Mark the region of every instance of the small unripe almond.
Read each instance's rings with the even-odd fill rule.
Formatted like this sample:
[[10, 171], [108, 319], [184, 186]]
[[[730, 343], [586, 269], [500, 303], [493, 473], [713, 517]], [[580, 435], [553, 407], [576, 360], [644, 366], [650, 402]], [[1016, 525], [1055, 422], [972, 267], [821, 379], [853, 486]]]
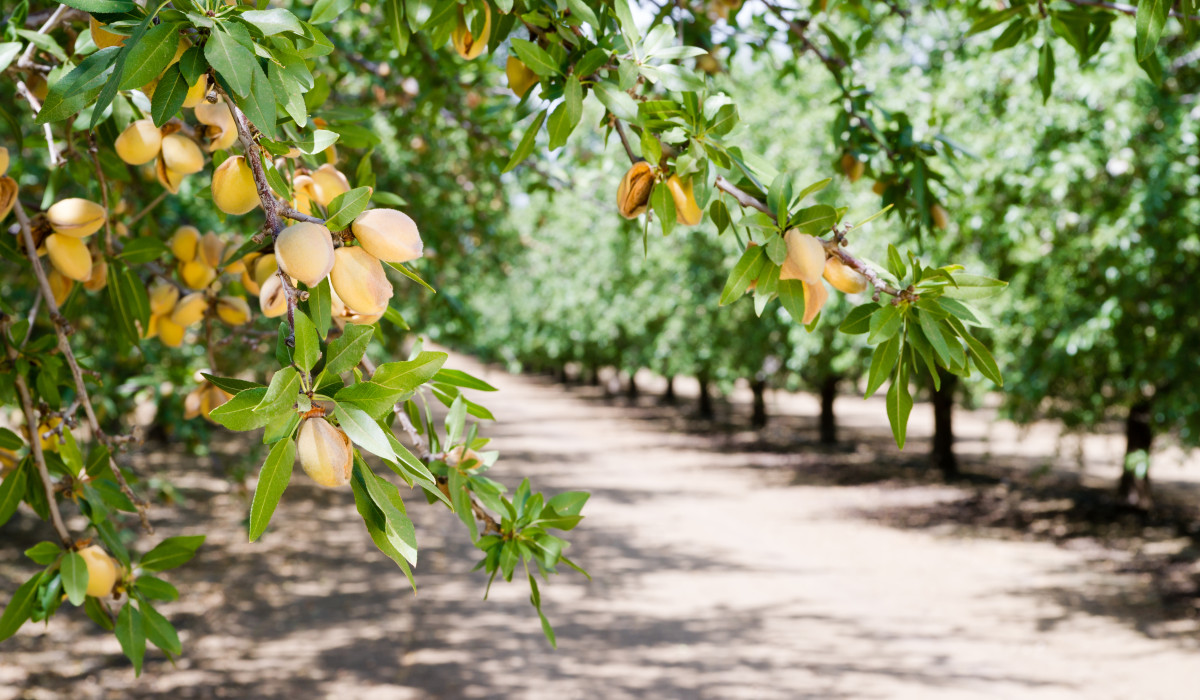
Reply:
[[283, 287], [282, 281], [278, 275], [270, 275], [261, 285], [259, 295], [260, 311], [266, 318], [273, 318], [283, 315], [287, 310], [287, 304], [286, 291]]
[[318, 203], [323, 207], [328, 207], [334, 198], [350, 190], [349, 182], [346, 177], [331, 164], [327, 163], [322, 165], [311, 175], [316, 191]]
[[170, 318], [173, 323], [186, 328], [201, 321], [208, 307], [208, 301], [203, 293], [195, 292], [181, 298], [174, 308]]
[[646, 211], [654, 184], [654, 172], [650, 165], [644, 161], [638, 161], [632, 165], [623, 177], [618, 189], [617, 197], [618, 211], [623, 218], [630, 219], [635, 218]]
[[323, 417], [306, 418], [301, 424], [297, 441], [297, 455], [303, 469], [319, 485], [327, 487], [343, 486], [349, 482], [353, 465], [353, 450], [349, 439], [345, 432], [331, 424]]
[[66, 301], [74, 285], [74, 281], [66, 277], [53, 266], [47, 274], [48, 283], [50, 287], [56, 304], [60, 306]]
[[402, 263], [420, 258], [423, 251], [423, 244], [416, 224], [407, 214], [393, 209], [372, 209], [359, 215], [351, 225], [351, 230], [363, 249], [378, 259], [385, 262]]
[[278, 270], [278, 263], [274, 255], [261, 255], [255, 262], [253, 270], [253, 277], [257, 284], [261, 286], [266, 280]]
[[96, 597], [106, 597], [111, 594], [117, 580], [117, 567], [115, 562], [100, 546], [92, 545], [77, 552], [83, 559], [86, 565], [88, 580], [86, 595]]
[[223, 261], [224, 244], [216, 234], [210, 231], [201, 238], [197, 253], [197, 257], [200, 261], [213, 268], [219, 267]]
[[876, 180], [872, 186], [872, 190], [874, 194], [881, 196], [886, 192], [888, 185], [887, 183], [881, 180]]
[[218, 299], [216, 309], [218, 317], [227, 324], [236, 326], [244, 324], [249, 321], [251, 313], [248, 303], [242, 297], [227, 296], [223, 296]]
[[114, 141], [114, 147], [119, 157], [125, 162], [132, 165], [142, 165], [155, 159], [160, 152], [163, 140], [161, 132], [149, 118], [133, 121]]
[[946, 209], [939, 204], [933, 204], [930, 208], [931, 219], [934, 227], [940, 230], [944, 230], [948, 228], [949, 224], [949, 215]]
[[205, 99], [209, 90], [207, 73], [200, 77], [189, 89], [182, 105], [185, 108], [195, 108], [203, 103], [206, 104]]
[[207, 148], [210, 152], [218, 150], [227, 150], [238, 140], [238, 134], [233, 117], [228, 105], [222, 99], [215, 103], [202, 103], [196, 106], [195, 113], [196, 119], [208, 127], [206, 134], [210, 140]]
[[479, 36], [473, 36], [461, 7], [459, 11], [458, 21], [452, 33], [452, 42], [458, 54], [466, 60], [471, 60], [479, 56], [486, 50], [489, 40], [491, 31], [490, 22], [491, 16], [490, 7], [484, 2], [485, 20], [484, 25]]
[[92, 256], [85, 243], [80, 239], [55, 233], [47, 237], [45, 244], [50, 259], [56, 269], [66, 277], [76, 281], [84, 281], [90, 276], [92, 265]]
[[189, 224], [178, 228], [169, 242], [169, 246], [176, 258], [182, 262], [190, 262], [196, 259], [201, 237], [199, 230]]
[[14, 179], [8, 176], [4, 176], [0, 178], [0, 221], [4, 220], [13, 208], [17, 199], [18, 191], [18, 185]]
[[156, 314], [160, 315], [169, 313], [175, 306], [180, 296], [180, 292], [178, 288], [171, 284], [160, 281], [151, 287], [149, 294], [150, 307], [152, 314]]
[[335, 260], [330, 276], [332, 286], [349, 309], [368, 315], [381, 313], [385, 310], [393, 292], [392, 286], [386, 275], [380, 262], [360, 247], [343, 247], [335, 250]]
[[227, 214], [239, 215], [247, 213], [260, 205], [260, 201], [251, 169], [243, 156], [234, 156], [225, 160], [214, 172], [212, 182], [212, 198], [217, 207]]
[[677, 220], [681, 225], [694, 226], [698, 224], [702, 217], [702, 212], [697, 204], [693, 192], [693, 184], [690, 177], [685, 181], [673, 174], [667, 179], [666, 184], [674, 202]]
[[311, 176], [305, 175], [297, 175], [293, 180], [293, 198], [291, 204], [292, 208], [304, 214], [313, 214], [312, 204], [318, 201], [318, 190]]
[[518, 98], [522, 97], [535, 85], [540, 81], [537, 74], [515, 56], [509, 56], [506, 63], [506, 74], [510, 88]]
[[847, 266], [834, 256], [827, 260], [823, 275], [828, 282], [841, 292], [848, 294], [862, 293], [868, 286], [868, 280], [863, 274]]
[[291, 277], [299, 280], [310, 287], [314, 287], [330, 273], [334, 264], [334, 249], [330, 231], [323, 225], [306, 222], [299, 222], [281, 230], [275, 241], [275, 257], [280, 269]]
[[812, 322], [817, 316], [828, 299], [828, 292], [823, 283], [818, 280], [816, 283], [802, 282], [805, 301], [805, 309], [802, 323], [806, 325]]
[[181, 347], [184, 338], [185, 327], [176, 323], [166, 316], [158, 316], [156, 325], [158, 337], [163, 344], [172, 347]]
[[819, 282], [824, 270], [826, 258], [824, 247], [820, 240], [811, 235], [802, 233], [796, 229], [791, 229], [785, 235], [785, 241], [787, 248], [787, 259], [782, 267], [780, 276], [780, 280], [799, 279], [812, 284]]
[[60, 201], [51, 206], [45, 214], [54, 232], [77, 238], [82, 238], [92, 235], [102, 227], [106, 218], [106, 210], [100, 205], [82, 198], [68, 198]]
[[845, 153], [841, 159], [841, 168], [851, 183], [855, 182], [862, 177], [865, 171], [865, 164], [851, 153]]
[[171, 171], [185, 175], [198, 172], [204, 168], [204, 157], [200, 148], [194, 141], [180, 133], [173, 133], [163, 138], [161, 146], [163, 160], [167, 168]]
[[104, 289], [107, 283], [107, 263], [102, 259], [94, 262], [88, 279], [83, 282], [83, 286], [87, 291], [94, 292]]
[[158, 322], [161, 316], [157, 314], [152, 313], [148, 320], [147, 326], [144, 330], [142, 336], [143, 339], [151, 339], [157, 337], [158, 333]]
[[180, 276], [185, 286], [191, 289], [206, 289], [216, 278], [217, 274], [215, 269], [198, 260], [182, 263], [179, 267]]
[[452, 466], [462, 467], [470, 472], [478, 469], [483, 466], [483, 462], [475, 451], [465, 446], [461, 445], [454, 448], [447, 453], [448, 461]]

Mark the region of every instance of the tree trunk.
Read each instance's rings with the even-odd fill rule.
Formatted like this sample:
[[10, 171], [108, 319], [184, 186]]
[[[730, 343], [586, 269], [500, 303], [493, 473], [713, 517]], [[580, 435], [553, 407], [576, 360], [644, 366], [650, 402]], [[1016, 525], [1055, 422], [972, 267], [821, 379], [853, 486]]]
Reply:
[[820, 443], [824, 445], [833, 445], [837, 443], [837, 431], [836, 418], [834, 412], [834, 405], [837, 395], [837, 387], [839, 380], [836, 376], [826, 377], [820, 388], [821, 408], [819, 423], [819, 429]]
[[636, 370], [629, 372], [628, 382], [626, 389], [626, 397], [631, 401], [636, 401], [639, 395], [639, 388], [636, 381]]
[[954, 394], [958, 381], [958, 377], [939, 368], [941, 387], [933, 392], [932, 401], [934, 413], [934, 432], [931, 455], [931, 463], [941, 471], [947, 480], [957, 477], [959, 473], [957, 461], [953, 448], [952, 410], [954, 403]]
[[1118, 497], [1122, 503], [1140, 509], [1149, 510], [1152, 504], [1149, 473], [1149, 461], [1153, 435], [1153, 430], [1150, 422], [1151, 406], [1149, 401], [1143, 401], [1130, 408], [1126, 423], [1126, 435], [1127, 443], [1124, 467], [1118, 485]]
[[675, 375], [671, 375], [666, 378], [666, 389], [663, 398], [663, 403], [670, 405], [676, 405], [677, 399], [674, 384]]
[[588, 384], [592, 386], [598, 386], [600, 383], [599, 366], [594, 364], [589, 366]]
[[699, 382], [699, 417], [705, 420], [714, 420], [715, 414], [709, 384], [708, 374], [706, 371], [701, 373], [698, 378]]
[[768, 420], [765, 403], [766, 380], [755, 379], [751, 381], [751, 386], [753, 393], [753, 410], [751, 424], [753, 428], [758, 429], [764, 428], [767, 424]]
[[557, 372], [557, 380], [564, 385], [568, 383], [569, 378], [565, 364], [559, 366]]

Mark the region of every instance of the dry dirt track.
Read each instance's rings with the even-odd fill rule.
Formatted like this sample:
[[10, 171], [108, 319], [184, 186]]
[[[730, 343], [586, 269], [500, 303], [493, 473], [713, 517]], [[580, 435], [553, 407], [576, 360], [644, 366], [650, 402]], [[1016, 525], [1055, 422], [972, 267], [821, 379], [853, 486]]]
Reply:
[[[794, 467], [820, 459], [820, 454], [746, 454], [703, 436], [665, 432], [651, 422], [629, 418], [626, 411], [540, 381], [489, 372], [462, 358], [457, 365], [483, 373], [503, 390], [487, 402], [502, 422], [489, 430], [504, 455], [493, 475], [511, 485], [524, 473], [545, 490], [587, 489], [594, 493], [570, 554], [593, 573], [592, 583], [570, 572], [542, 587], [548, 613], [557, 626], [561, 649], [553, 652], [543, 640], [522, 585], [496, 585], [490, 601], [480, 601], [484, 582], [456, 519], [412, 499], [422, 550], [416, 597], [391, 563], [374, 550], [357, 520], [349, 492], [321, 491], [296, 477], [265, 538], [250, 546], [241, 527], [246, 502], [220, 475], [244, 444], [227, 444], [227, 456], [187, 462], [159, 454], [185, 498], [182, 508], [156, 513], [160, 534], [192, 533], [205, 520], [214, 532], [198, 560], [171, 576], [185, 597], [165, 610], [180, 627], [186, 654], [174, 668], [156, 653], [137, 682], [112, 637], [91, 632], [82, 614], [25, 630], [0, 647], [0, 700], [11, 698], [313, 698], [853, 698], [1196, 698], [1200, 692], [1200, 639], [1192, 622], [1146, 626], [1137, 611], [1146, 605], [1143, 579], [1104, 573], [1091, 552], [1042, 542], [958, 537], [944, 529], [900, 530], [875, 521], [870, 513], [955, 499], [957, 488], [929, 485], [901, 488], [885, 483], [845, 486], [796, 483]], [[27, 516], [0, 531], [0, 581], [7, 592], [24, 567], [16, 553], [35, 538]]]

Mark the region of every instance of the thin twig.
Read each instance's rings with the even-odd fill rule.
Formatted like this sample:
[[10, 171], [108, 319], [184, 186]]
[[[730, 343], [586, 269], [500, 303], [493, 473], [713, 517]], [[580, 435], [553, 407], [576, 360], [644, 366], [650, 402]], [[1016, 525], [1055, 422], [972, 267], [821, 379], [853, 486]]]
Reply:
[[113, 237], [110, 213], [111, 212], [107, 185], [98, 153], [98, 148], [95, 141], [95, 131], [88, 131], [88, 151], [94, 164], [102, 196], [102, 204], [105, 214], [104, 222], [105, 234], [105, 246], [106, 254], [110, 257], [114, 255]]
[[[53, 169], [57, 167], [65, 162], [56, 148], [54, 141], [53, 133], [50, 122], [43, 124], [43, 128], [47, 143], [47, 147], [49, 154], [49, 167]], [[18, 80], [16, 83], [16, 89], [20, 93], [30, 106], [35, 116], [40, 113], [41, 103], [23, 81]]]
[[[1132, 16], [1135, 16], [1137, 12], [1137, 7], [1133, 5], [1129, 5], [1098, 0], [1064, 0], [1077, 6], [1096, 7], [1110, 10]], [[1200, 16], [1193, 16], [1171, 9], [1169, 15], [1176, 18], [1189, 20], [1193, 21], [1200, 20]]]
[[[34, 409], [30, 391], [25, 376], [14, 371], [16, 386], [28, 432], [31, 450], [47, 499], [52, 524], [63, 544], [69, 548], [73, 547], [73, 542], [70, 534], [65, 525], [58, 507], [54, 484], [49, 473], [38, 433], [39, 420]], [[8, 329], [10, 322], [6, 315], [0, 323], [0, 334], [3, 338], [9, 360], [14, 361], [18, 356], [17, 350], [8, 343]]]
[[125, 222], [128, 229], [132, 229], [133, 225], [147, 214], [160, 203], [164, 200], [168, 193], [165, 189], [153, 199], [139, 212]]
[[623, 125], [622, 122], [614, 117], [613, 121], [621, 142], [631, 163], [636, 163], [639, 159], [635, 154], [632, 149]]
[[[51, 31], [71, 8], [66, 5], [59, 5], [59, 7], [54, 11], [43, 25], [38, 29], [37, 33], [44, 35]], [[32, 57], [36, 50], [36, 44], [31, 42], [17, 62], [17, 67], [21, 69], [25, 69], [30, 67], [32, 63]]]

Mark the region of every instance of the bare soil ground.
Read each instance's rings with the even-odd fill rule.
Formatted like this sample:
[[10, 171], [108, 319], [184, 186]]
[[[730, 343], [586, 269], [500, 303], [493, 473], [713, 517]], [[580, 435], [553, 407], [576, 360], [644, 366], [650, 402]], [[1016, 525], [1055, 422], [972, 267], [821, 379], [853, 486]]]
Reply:
[[[1168, 457], [1157, 484], [1162, 510], [1148, 517], [1115, 509], [1108, 498], [1120, 444], [1105, 436], [1074, 443], [1044, 425], [1021, 433], [983, 411], [957, 415], [964, 469], [974, 476], [949, 486], [924, 467], [929, 407], [916, 407], [910, 447], [901, 454], [891, 445], [882, 405], [840, 399], [844, 444], [834, 448], [816, 446], [815, 403], [809, 397], [772, 396], [773, 424], [760, 434], [744, 431], [746, 409], [739, 394], [718, 424], [690, 420], [686, 386], [681, 408], [661, 407], [656, 396], [606, 400], [595, 387], [563, 388], [544, 379], [510, 376], [455, 358], [502, 389], [487, 401], [500, 422], [486, 429], [504, 455], [491, 475], [514, 487], [522, 474], [549, 492], [585, 488], [593, 493], [569, 554], [592, 572], [592, 582], [570, 571], [542, 586], [546, 610], [557, 628], [560, 650], [547, 646], [521, 584], [498, 584], [483, 602], [484, 576], [470, 572], [476, 557], [455, 517], [415, 495], [410, 501], [422, 550], [415, 596], [398, 569], [371, 546], [348, 493], [312, 487], [298, 471], [265, 537], [246, 543], [247, 494], [226, 479], [260, 455], [249, 441], [223, 437], [213, 455], [202, 459], [159, 447], [138, 455], [138, 468], [159, 472], [178, 489], [180, 501], [153, 513], [159, 535], [212, 532], [196, 561], [168, 575], [184, 598], [163, 608], [180, 629], [186, 654], [174, 664], [152, 651], [142, 678], [136, 681], [115, 640], [76, 612], [25, 629], [0, 647], [0, 700], [12, 698], [702, 698], [1195, 698], [1200, 696], [1196, 478]], [[32, 516], [20, 515], [0, 530], [0, 590], [10, 591], [32, 570], [19, 552], [48, 534]]]

